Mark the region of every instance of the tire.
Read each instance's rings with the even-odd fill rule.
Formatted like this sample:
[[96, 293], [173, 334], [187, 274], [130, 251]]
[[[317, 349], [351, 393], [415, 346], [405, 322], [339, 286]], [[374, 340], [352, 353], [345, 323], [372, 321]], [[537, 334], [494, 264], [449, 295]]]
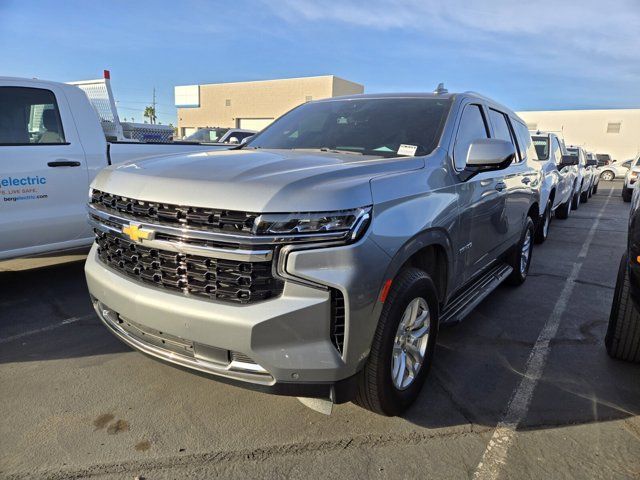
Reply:
[[640, 314], [630, 296], [630, 283], [628, 269], [628, 258], [626, 254], [621, 259], [607, 331], [605, 338], [605, 345], [607, 352], [612, 358], [640, 363]]
[[591, 198], [593, 194], [593, 190], [595, 187], [593, 185], [589, 188], [588, 193], [588, 197]]
[[[416, 399], [424, 383], [434, 358], [438, 326], [438, 303], [436, 287], [428, 274], [418, 268], [406, 268], [401, 271], [394, 280], [382, 311], [374, 337], [369, 357], [360, 375], [357, 391], [354, 402], [360, 406], [381, 415], [394, 416], [402, 414]], [[421, 298], [428, 307], [429, 330], [424, 357], [421, 366], [411, 382], [403, 389], [398, 388], [392, 377], [392, 368], [394, 357], [394, 345], [398, 336], [399, 328], [404, 315], [411, 302]]]
[[544, 242], [547, 238], [550, 225], [552, 220], [551, 209], [551, 204], [554, 199], [549, 199], [547, 207], [536, 230], [534, 238], [535, 243], [540, 244]]
[[608, 171], [605, 171], [600, 174], [600, 179], [606, 181], [611, 181], [615, 179], [615, 173], [611, 171], [607, 170]]
[[[508, 259], [508, 263], [513, 269], [512, 273], [507, 278], [505, 281], [509, 284], [515, 286], [521, 285], [526, 279], [530, 265], [532, 256], [534, 233], [534, 224], [531, 218], [527, 217], [525, 225], [519, 241], [513, 249]], [[524, 249], [527, 237], [527, 233], [529, 237], [528, 248], [528, 253], [526, 263], [522, 264], [522, 253]]]
[[631, 202], [632, 198], [632, 193], [633, 193], [632, 189], [623, 187], [622, 194], [623, 201], [629, 203], [627, 202]]
[[572, 207], [571, 205], [572, 210], [577, 210], [579, 206], [581, 198], [579, 191], [573, 194]]
[[557, 207], [555, 213], [555, 217], [559, 219], [563, 219], [563, 220], [568, 218], [572, 209], [573, 195], [570, 195], [566, 202]]
[[593, 186], [592, 192], [593, 194], [597, 194], [598, 188], [598, 184], [597, 184]]
[[589, 195], [589, 191], [588, 191], [580, 193], [580, 197], [581, 203], [587, 203], [588, 201]]

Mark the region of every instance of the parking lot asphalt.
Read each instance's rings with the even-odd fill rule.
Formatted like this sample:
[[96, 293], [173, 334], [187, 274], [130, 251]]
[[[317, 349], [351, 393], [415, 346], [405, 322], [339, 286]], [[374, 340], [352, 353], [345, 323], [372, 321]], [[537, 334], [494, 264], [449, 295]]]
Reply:
[[461, 323], [440, 332], [435, 364], [419, 399], [404, 417], [388, 418], [374, 415], [352, 404], [338, 405], [330, 417], [309, 410], [294, 398], [270, 396], [230, 386], [161, 364], [124, 346], [99, 323], [89, 303], [81, 260], [15, 271], [9, 263], [0, 267], [0, 474], [4, 478], [300, 478], [640, 478], [640, 366], [612, 360], [606, 354], [603, 344], [619, 259], [625, 247], [629, 206], [620, 199], [620, 182], [600, 183], [599, 192], [566, 220], [553, 220], [548, 241], [535, 247], [529, 279], [520, 287], [501, 286]]

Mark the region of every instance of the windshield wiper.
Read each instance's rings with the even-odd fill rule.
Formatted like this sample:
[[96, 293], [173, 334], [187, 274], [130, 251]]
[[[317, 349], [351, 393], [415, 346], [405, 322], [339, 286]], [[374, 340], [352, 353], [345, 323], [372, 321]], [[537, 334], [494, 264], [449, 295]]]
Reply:
[[295, 151], [299, 150], [314, 151], [334, 153], [338, 153], [342, 154], [343, 153], [360, 155], [364, 155], [363, 152], [345, 149], [334, 149], [326, 147], [319, 147], [315, 148], [289, 148]]

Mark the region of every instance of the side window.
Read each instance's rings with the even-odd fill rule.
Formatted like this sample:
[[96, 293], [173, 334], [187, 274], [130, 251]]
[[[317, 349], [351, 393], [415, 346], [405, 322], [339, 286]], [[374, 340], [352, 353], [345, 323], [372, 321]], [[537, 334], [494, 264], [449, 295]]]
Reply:
[[561, 148], [557, 138], [556, 137], [552, 137], [552, 150], [554, 159], [556, 163], [560, 163], [561, 162], [562, 154]]
[[536, 160], [538, 159], [536, 151], [534, 146], [527, 126], [523, 124], [518, 121], [514, 121], [513, 124], [517, 140], [520, 159], [523, 160], [527, 159]]
[[9, 145], [52, 144], [65, 144], [65, 139], [56, 99], [53, 92], [44, 89], [17, 87], [0, 87], [0, 144]]
[[471, 144], [475, 140], [488, 138], [488, 132], [484, 116], [479, 105], [473, 104], [465, 106], [459, 125], [453, 151], [455, 167], [458, 171], [465, 168], [468, 151]]
[[494, 131], [494, 137], [498, 139], [505, 140], [514, 143], [510, 128], [506, 118], [504, 114], [500, 112], [493, 109], [489, 109], [489, 114]]

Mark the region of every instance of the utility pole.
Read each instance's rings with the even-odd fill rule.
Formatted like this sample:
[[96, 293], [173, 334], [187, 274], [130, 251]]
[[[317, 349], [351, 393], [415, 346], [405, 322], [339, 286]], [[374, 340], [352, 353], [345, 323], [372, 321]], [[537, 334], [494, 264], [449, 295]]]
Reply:
[[150, 119], [152, 124], [155, 124], [156, 122], [156, 91], [154, 86], [153, 88], [153, 99], [152, 103], [153, 111], [153, 115], [151, 119]]

